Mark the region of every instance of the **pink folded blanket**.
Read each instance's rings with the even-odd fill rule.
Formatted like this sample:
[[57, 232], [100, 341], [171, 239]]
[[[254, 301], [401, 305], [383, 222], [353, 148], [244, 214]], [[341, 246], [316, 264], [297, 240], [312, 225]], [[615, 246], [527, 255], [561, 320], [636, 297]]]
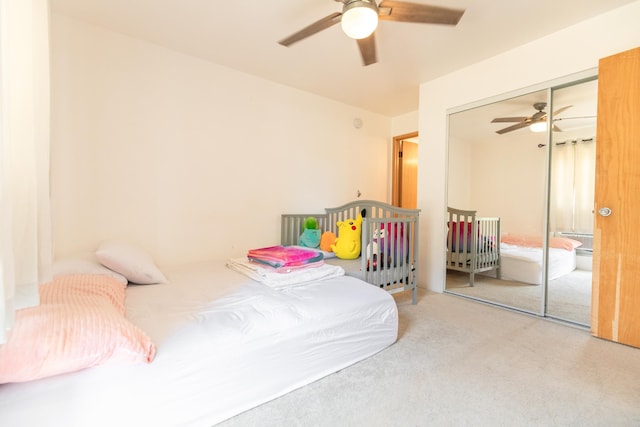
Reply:
[[323, 253], [314, 250], [304, 249], [299, 247], [285, 246], [274, 246], [248, 250], [247, 258], [252, 261], [268, 265], [275, 268], [299, 266], [317, 262], [323, 260]]

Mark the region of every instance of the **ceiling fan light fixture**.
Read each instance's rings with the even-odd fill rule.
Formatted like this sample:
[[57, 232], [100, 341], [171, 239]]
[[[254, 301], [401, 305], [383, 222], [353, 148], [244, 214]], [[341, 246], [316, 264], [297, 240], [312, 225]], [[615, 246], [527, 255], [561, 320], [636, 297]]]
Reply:
[[378, 9], [375, 1], [355, 0], [344, 4], [341, 20], [341, 25], [344, 32], [352, 39], [363, 39], [371, 35], [377, 27], [378, 21]]
[[539, 122], [535, 122], [530, 125], [529, 128], [531, 132], [545, 132], [547, 129], [547, 125], [546, 121], [541, 121]]

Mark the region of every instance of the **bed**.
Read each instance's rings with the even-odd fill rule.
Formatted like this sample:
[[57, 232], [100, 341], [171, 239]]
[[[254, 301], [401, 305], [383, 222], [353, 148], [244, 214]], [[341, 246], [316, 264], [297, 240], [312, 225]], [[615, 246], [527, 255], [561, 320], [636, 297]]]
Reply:
[[[368, 200], [356, 200], [341, 206], [330, 208], [325, 208], [325, 212], [306, 214], [283, 214], [281, 218], [281, 245], [296, 245], [306, 218], [313, 217], [317, 219], [319, 228], [323, 231], [329, 231], [338, 235], [337, 222], [356, 218], [364, 209], [361, 238], [361, 256], [354, 260], [346, 260], [337, 258], [325, 259], [326, 262], [343, 267], [347, 275], [353, 276], [391, 293], [411, 291], [413, 304], [417, 303], [418, 253], [418, 227], [420, 210], [400, 208], [383, 202]], [[385, 245], [378, 244], [379, 230], [384, 230]], [[374, 264], [371, 260], [384, 260]]]
[[502, 272], [501, 260], [502, 261], [500, 242], [500, 217], [477, 217], [477, 211], [459, 209], [448, 206], [447, 214], [446, 261], [446, 269], [469, 273], [469, 285], [474, 287], [475, 274], [480, 273], [492, 272], [500, 279]]
[[[542, 248], [543, 243], [541, 237], [535, 237], [517, 234], [508, 234], [501, 237], [500, 251], [501, 255], [501, 280], [511, 280], [534, 285], [541, 285], [544, 277], [543, 258], [544, 252]], [[582, 243], [566, 237], [551, 237], [548, 241], [549, 246], [548, 257], [548, 280], [554, 280], [576, 270], [576, 250]], [[488, 275], [495, 277], [490, 271]]]
[[[126, 296], [126, 319], [154, 344], [151, 349], [147, 341], [142, 359], [136, 363], [112, 362], [38, 379], [0, 384], [0, 426], [34, 425], [58, 426], [210, 426], [344, 368], [381, 351], [396, 341], [398, 330], [397, 307], [391, 295], [354, 277], [342, 275], [276, 290], [228, 268], [225, 261], [206, 261], [162, 269], [163, 284], [120, 284], [119, 279], [96, 271], [58, 274], [53, 282], [66, 281], [100, 280], [99, 287], [124, 287]], [[144, 356], [153, 360], [145, 364]]]

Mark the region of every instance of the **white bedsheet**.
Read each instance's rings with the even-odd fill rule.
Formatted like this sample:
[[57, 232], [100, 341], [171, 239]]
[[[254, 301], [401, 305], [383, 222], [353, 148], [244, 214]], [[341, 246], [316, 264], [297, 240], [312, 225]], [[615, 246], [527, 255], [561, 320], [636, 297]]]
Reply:
[[[505, 280], [512, 280], [535, 285], [541, 285], [543, 276], [542, 263], [543, 253], [541, 248], [524, 247], [509, 244], [501, 243], [500, 249], [501, 261], [501, 278]], [[549, 248], [549, 281], [567, 274], [576, 269], [576, 255], [575, 250], [571, 251], [557, 248]], [[495, 277], [495, 271], [482, 273]]]
[[130, 286], [127, 291], [127, 316], [148, 333], [157, 345], [157, 358], [149, 365], [104, 366], [27, 383], [0, 385], [0, 426], [209, 426], [298, 388], [377, 353], [396, 341], [398, 321], [396, 303], [387, 292], [351, 277], [342, 276], [303, 286], [274, 290], [225, 267], [225, 261], [199, 263], [163, 270], [171, 283], [166, 285]]
[[244, 275], [273, 288], [278, 289], [295, 286], [299, 286], [319, 280], [342, 276], [345, 272], [342, 267], [327, 264], [323, 264], [319, 266], [309, 266], [305, 268], [297, 268], [285, 273], [277, 272], [272, 269], [260, 266], [252, 262], [247, 257], [230, 259], [226, 262], [228, 267]]

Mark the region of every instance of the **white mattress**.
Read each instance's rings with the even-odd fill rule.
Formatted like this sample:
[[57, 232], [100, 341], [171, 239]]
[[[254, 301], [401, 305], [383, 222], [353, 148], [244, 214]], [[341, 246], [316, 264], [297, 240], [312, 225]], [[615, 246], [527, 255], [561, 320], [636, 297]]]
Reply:
[[0, 385], [0, 425], [5, 426], [210, 426], [339, 370], [381, 351], [396, 341], [398, 322], [396, 305], [392, 297], [382, 290], [352, 277], [344, 276], [308, 285], [279, 290], [269, 288], [225, 267], [223, 261], [211, 261], [164, 270], [170, 285], [129, 286], [127, 290], [127, 316], [148, 333], [158, 347], [153, 363], [127, 366], [104, 366], [26, 383]]
[[[500, 249], [501, 261], [501, 278], [504, 280], [512, 280], [530, 284], [539, 285], [542, 283], [543, 273], [542, 264], [543, 252], [541, 248], [524, 247], [509, 244], [501, 243]], [[572, 271], [576, 268], [576, 255], [575, 250], [569, 251], [557, 248], [549, 248], [549, 281], [562, 276]], [[495, 277], [495, 271], [486, 273]]]

